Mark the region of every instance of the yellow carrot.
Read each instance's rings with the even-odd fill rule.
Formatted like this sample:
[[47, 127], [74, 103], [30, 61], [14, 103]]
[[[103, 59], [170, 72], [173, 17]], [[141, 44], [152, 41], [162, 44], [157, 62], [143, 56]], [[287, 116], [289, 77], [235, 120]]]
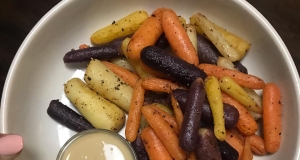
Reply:
[[235, 99], [247, 107], [248, 109], [260, 114], [262, 113], [262, 108], [258, 106], [254, 100], [250, 97], [244, 89], [237, 84], [234, 80], [227, 76], [223, 76], [220, 80], [219, 79], [220, 85], [221, 90]]
[[219, 140], [224, 140], [226, 136], [225, 124], [224, 115], [224, 111], [223, 106], [222, 97], [220, 89], [219, 83], [216, 77], [212, 76], [205, 78], [205, 89], [208, 100], [212, 111], [214, 123], [214, 132], [216, 136]]

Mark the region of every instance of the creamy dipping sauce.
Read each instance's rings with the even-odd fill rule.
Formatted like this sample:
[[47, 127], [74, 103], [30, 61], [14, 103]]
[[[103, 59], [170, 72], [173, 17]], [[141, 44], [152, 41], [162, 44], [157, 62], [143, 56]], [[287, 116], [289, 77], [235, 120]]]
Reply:
[[104, 132], [103, 131], [99, 132], [92, 132], [87, 134], [83, 136], [80, 136], [69, 144], [62, 154], [60, 160], [134, 160], [135, 158], [132, 152], [132, 150], [128, 145], [128, 143], [124, 142], [121, 138], [108, 132]]

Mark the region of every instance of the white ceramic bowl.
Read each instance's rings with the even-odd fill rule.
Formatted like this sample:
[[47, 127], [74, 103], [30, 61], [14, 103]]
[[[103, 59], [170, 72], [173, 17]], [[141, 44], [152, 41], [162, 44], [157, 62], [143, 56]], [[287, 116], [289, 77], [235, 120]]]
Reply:
[[65, 65], [62, 59], [64, 54], [72, 48], [76, 48], [82, 43], [90, 44], [89, 37], [94, 31], [138, 9], [145, 9], [150, 13], [159, 7], [166, 7], [171, 8], [187, 19], [196, 12], [201, 12], [213, 21], [252, 43], [250, 51], [242, 62], [248, 68], [249, 72], [262, 78], [267, 82], [273, 82], [279, 85], [283, 98], [283, 122], [282, 145], [277, 153], [261, 157], [255, 157], [256, 160], [280, 160], [284, 159], [295, 160], [299, 158], [299, 120], [300, 114], [299, 109], [300, 105], [299, 82], [297, 70], [286, 47], [274, 29], [261, 14], [244, 0], [187, 0], [183, 1], [167, 0], [128, 0], [124, 1], [118, 0], [69, 0], [61, 2], [45, 15], [33, 29], [24, 41], [14, 59], [7, 77], [1, 104], [1, 132], [10, 133], [18, 133], [24, 137], [25, 147], [18, 160], [54, 160], [60, 148], [74, 133], [63, 127], [49, 117], [46, 112], [51, 99], [61, 99], [63, 91], [63, 85], [79, 67], [84, 69], [84, 65]]

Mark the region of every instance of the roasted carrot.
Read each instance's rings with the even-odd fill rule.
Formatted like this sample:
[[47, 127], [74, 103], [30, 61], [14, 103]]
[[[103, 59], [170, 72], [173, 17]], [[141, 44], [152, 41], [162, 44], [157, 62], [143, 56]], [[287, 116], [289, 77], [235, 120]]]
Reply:
[[152, 75], [154, 75], [160, 77], [164, 77], [164, 75], [154, 70], [153, 70], [145, 65], [140, 61], [140, 53], [143, 48], [147, 46], [154, 45], [159, 37], [160, 37], [163, 31], [162, 32], [161, 18], [162, 12], [166, 9], [164, 8], [157, 8], [151, 15], [139, 28], [134, 34], [130, 40], [129, 44], [128, 44], [126, 56], [138, 72], [139, 74], [142, 73], [149, 73], [147, 74], [141, 74], [144, 75], [140, 77], [144, 78], [142, 77], [148, 77]]
[[101, 61], [103, 64], [111, 70], [118, 76], [126, 82], [129, 86], [134, 87], [136, 83], [139, 79], [139, 76], [133, 73], [126, 69], [124, 69], [124, 68], [109, 62], [105, 61]]
[[165, 9], [160, 8], [153, 12], [151, 16], [147, 18], [139, 28], [134, 34], [131, 39], [128, 45], [127, 51], [128, 57], [127, 57], [130, 61], [137, 62], [140, 60], [140, 53], [143, 48], [147, 46], [154, 45], [157, 40], [161, 35], [163, 32], [161, 21], [161, 17], [162, 11]]
[[152, 105], [148, 105], [144, 107], [150, 107], [158, 112], [158, 115], [159, 113], [170, 126], [176, 134], [177, 135], [179, 135], [179, 128], [175, 118], [173, 118], [175, 117], [171, 115], [163, 110], [159, 108], [154, 104], [150, 104]]
[[184, 28], [185, 24], [186, 26], [186, 22], [185, 18], [179, 15], [178, 18]]
[[179, 146], [179, 139], [176, 134], [172, 129], [170, 126], [164, 119], [157, 111], [149, 107], [142, 107], [142, 113], [148, 122], [149, 124], [153, 129], [156, 134], [162, 142], [167, 149], [168, 151], [175, 160], [182, 160], [186, 158], [186, 154]]
[[83, 49], [91, 47], [90, 46], [86, 44], [81, 44], [79, 47], [79, 49]]
[[143, 129], [141, 133], [141, 138], [144, 145], [147, 153], [150, 159], [153, 160], [170, 160], [174, 159], [172, 157], [161, 141], [157, 136], [151, 127], [147, 127]]
[[141, 80], [139, 80], [136, 84], [133, 90], [132, 97], [129, 110], [127, 124], [126, 123], [125, 134], [126, 138], [129, 142], [133, 142], [136, 138], [139, 129], [141, 116], [141, 109], [143, 105], [144, 101], [144, 95], [145, 91], [142, 87], [141, 84]]
[[199, 63], [198, 55], [184, 28], [181, 23], [176, 14], [173, 10], [169, 9], [165, 10], [162, 14], [162, 18], [161, 23], [162, 23], [163, 31], [165, 34], [172, 49], [177, 56], [191, 64], [198, 65]]
[[155, 77], [155, 76], [151, 74], [144, 71], [140, 65], [141, 64], [140, 61], [136, 62], [132, 61], [134, 60], [129, 59], [130, 56], [128, 54], [128, 45], [131, 39], [132, 38], [127, 38], [123, 40], [121, 47], [121, 49], [123, 53], [127, 59], [130, 64], [134, 67], [139, 76], [139, 77], [143, 78], [150, 77]]
[[204, 82], [205, 86], [205, 92], [207, 96], [208, 101], [211, 109], [211, 112], [213, 116], [214, 128], [215, 137], [222, 141], [225, 139], [226, 135], [225, 125], [224, 112], [224, 108], [223, 104], [221, 91], [220, 88], [219, 83], [216, 77], [212, 76], [208, 77], [207, 77]]
[[233, 147], [239, 154], [239, 160], [243, 159], [242, 158], [242, 156], [244, 148], [244, 139], [239, 136], [241, 135], [238, 135], [236, 131], [232, 130], [227, 130], [226, 132], [226, 136], [225, 141]]
[[172, 90], [178, 89], [179, 87], [179, 85], [168, 80], [157, 78], [144, 78], [142, 82], [142, 86], [147, 90], [149, 90], [159, 92], [164, 92], [168, 93]]
[[194, 23], [195, 26], [199, 26], [207, 37], [214, 45], [223, 56], [227, 58], [231, 61], [234, 62], [240, 60], [241, 58], [240, 54], [236, 51], [233, 47], [218, 30], [214, 27], [213, 23], [200, 13], [196, 13], [191, 17], [191, 21], [193, 18], [195, 22]]
[[281, 141], [282, 125], [282, 109], [281, 94], [279, 89], [276, 84], [271, 83], [267, 83], [264, 89], [263, 90], [263, 127], [264, 139], [266, 150], [267, 152], [274, 153], [279, 149]]
[[235, 135], [237, 137], [244, 142], [245, 141], [245, 137], [247, 137], [241, 133], [238, 129], [234, 128], [235, 129], [231, 129], [231, 133]]
[[178, 125], [178, 129], [181, 130], [181, 128], [184, 116], [183, 117], [183, 113], [176, 98], [174, 96], [172, 92], [171, 93], [171, 99], [172, 105], [174, 112], [175, 118]]
[[250, 136], [249, 135], [251, 147], [252, 152], [257, 155], [266, 155], [267, 153], [265, 147], [263, 138], [257, 135], [258, 134], [254, 134]]
[[227, 76], [221, 77], [219, 81], [221, 90], [248, 108], [249, 111], [252, 111], [259, 114], [262, 114], [262, 107], [261, 107], [251, 98], [243, 88], [236, 83], [233, 79]]
[[229, 96], [223, 93], [222, 94], [222, 98], [223, 102], [231, 105], [237, 109], [239, 113], [239, 119], [237, 123], [237, 129], [244, 135], [251, 135], [255, 133], [258, 129], [258, 125], [257, 123], [251, 115], [250, 113], [245, 106], [238, 102], [236, 100]]
[[251, 137], [247, 136], [246, 135], [244, 145], [243, 156], [243, 160], [253, 160], [253, 154], [251, 150], [250, 138]]
[[211, 64], [203, 64], [205, 63], [198, 65], [198, 68], [202, 69], [208, 76], [214, 76], [218, 78], [219, 79], [225, 76], [229, 76], [230, 77], [238, 84], [243, 87], [247, 88], [256, 89], [260, 89], [264, 88], [265, 84], [265, 82], [261, 79], [253, 75], [245, 74], [236, 70], [233, 70], [229, 69], [219, 66]]
[[162, 14], [166, 9], [167, 11], [167, 8], [161, 7], [162, 8], [158, 8], [150, 15], [156, 17], [160, 20], [161, 20]]

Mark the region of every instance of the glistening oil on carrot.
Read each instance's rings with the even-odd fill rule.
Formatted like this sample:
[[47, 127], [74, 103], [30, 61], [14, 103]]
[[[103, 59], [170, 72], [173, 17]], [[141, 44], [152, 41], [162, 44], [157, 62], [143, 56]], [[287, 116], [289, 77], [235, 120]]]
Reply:
[[275, 153], [279, 148], [281, 143], [282, 127], [282, 109], [281, 94], [279, 89], [276, 84], [272, 83], [267, 83], [263, 90], [263, 129], [265, 146], [268, 153]]
[[167, 10], [162, 13], [162, 21], [163, 30], [170, 44], [172, 49], [177, 56], [191, 64], [198, 65], [199, 63], [198, 55], [183, 26], [178, 17], [174, 11], [170, 9]]

